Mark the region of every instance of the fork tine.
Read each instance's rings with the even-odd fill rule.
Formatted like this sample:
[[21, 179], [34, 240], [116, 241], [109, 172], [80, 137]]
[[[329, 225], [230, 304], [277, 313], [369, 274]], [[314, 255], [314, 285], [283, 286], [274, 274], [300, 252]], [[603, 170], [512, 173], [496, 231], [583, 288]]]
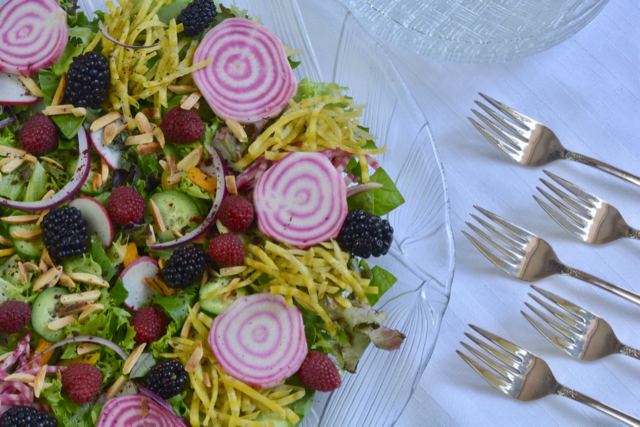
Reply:
[[545, 290], [539, 287], [532, 284], [531, 287], [533, 289], [570, 313], [576, 316], [585, 322], [587, 317], [596, 317], [595, 314], [553, 293]]
[[523, 141], [501, 128], [493, 122], [488, 118], [476, 110], [472, 108], [472, 112], [479, 118], [495, 132], [504, 139], [516, 147], [521, 150], [527, 145], [527, 142]]
[[[591, 219], [590, 210], [593, 206], [564, 192], [546, 180], [540, 177], [540, 181], [552, 191], [569, 206], [573, 208], [576, 211], [568, 210], [573, 214], [582, 217]], [[551, 202], [553, 197], [554, 196], [544, 194]], [[545, 193], [537, 187], [543, 194]], [[557, 203], [556, 206], [561, 207]]]
[[490, 341], [516, 357], [520, 358], [521, 362], [523, 356], [531, 355], [533, 354], [515, 344], [477, 326], [470, 324], [469, 326], [475, 331]]
[[467, 225], [474, 231], [483, 238], [495, 248], [509, 258], [510, 261], [515, 264], [519, 262], [523, 255], [517, 253], [511, 249], [503, 246], [496, 242], [493, 238], [473, 224], [466, 222]]
[[497, 349], [476, 337], [470, 334], [465, 332], [465, 335], [476, 344], [494, 357], [501, 361], [501, 362], [519, 372], [520, 362], [515, 360], [515, 356], [505, 354]]
[[[568, 339], [570, 339], [574, 344], [579, 338], [579, 334], [573, 331], [567, 327], [569, 325], [563, 325], [559, 323], [553, 319], [536, 307], [532, 305], [525, 301], [525, 305], [535, 314], [546, 323], [554, 329], [559, 332]], [[539, 303], [540, 303], [540, 300], [535, 300]]]
[[577, 223], [583, 226], [587, 225], [586, 219], [590, 219], [590, 215], [585, 214], [581, 211], [577, 212], [569, 208], [540, 187], [535, 187], [542, 195], [567, 216], [569, 217]]
[[595, 195], [588, 192], [566, 180], [548, 171], [543, 169], [543, 172], [560, 185], [573, 194], [584, 201], [591, 204], [592, 206], [605, 201]]
[[500, 140], [492, 134], [485, 128], [480, 125], [480, 124], [470, 117], [467, 117], [468, 119], [481, 134], [495, 146], [499, 149], [505, 154], [512, 159], [518, 161], [521, 155], [521, 151]]
[[526, 140], [528, 139], [528, 135], [530, 132], [526, 132], [518, 126], [514, 126], [514, 125], [499, 114], [494, 111], [489, 107], [485, 104], [481, 102], [476, 100], [474, 102], [495, 120], [509, 130], [515, 134], [519, 135]]
[[483, 378], [488, 382], [494, 387], [504, 393], [508, 394], [507, 391], [511, 384], [506, 380], [499, 377], [481, 366], [466, 355], [456, 349], [456, 353], [473, 369]]
[[563, 322], [577, 330], [580, 331], [583, 329], [584, 322], [579, 319], [577, 319], [567, 312], [555, 307], [536, 296], [536, 295], [529, 293], [528, 295], [535, 301], [543, 307], [550, 313]]
[[515, 235], [512, 237], [504, 232], [500, 231], [489, 223], [476, 215], [472, 213], [471, 216], [473, 218], [479, 223], [492, 233], [498, 237], [506, 243], [521, 250], [524, 255], [524, 252], [527, 241]]
[[483, 362], [497, 372], [503, 377], [511, 381], [512, 383], [516, 376], [516, 374], [510, 371], [496, 362], [495, 360], [488, 357], [464, 342], [459, 343], [466, 348], [466, 349]]
[[572, 355], [571, 351], [575, 346], [575, 344], [569, 342], [564, 338], [556, 334], [552, 333], [531, 317], [524, 311], [520, 311], [521, 313], [532, 326], [542, 335], [549, 341], [557, 347], [568, 354]]
[[492, 262], [496, 266], [508, 274], [513, 275], [513, 272], [516, 266], [502, 259], [494, 254], [485, 246], [476, 239], [463, 230], [462, 232], [482, 254]]
[[517, 236], [527, 241], [534, 237], [538, 237], [532, 233], [497, 215], [481, 207], [474, 205], [474, 207], [490, 219], [497, 223]]
[[571, 222], [565, 217], [544, 202], [535, 195], [532, 196], [537, 202], [547, 213], [550, 217], [554, 220], [564, 229], [578, 239], [583, 240], [585, 234], [585, 230]]
[[540, 123], [535, 120], [518, 112], [504, 104], [484, 94], [479, 92], [479, 95], [483, 97], [487, 101], [504, 114], [525, 127], [531, 128], [530, 124], [531, 125], [535, 125]]

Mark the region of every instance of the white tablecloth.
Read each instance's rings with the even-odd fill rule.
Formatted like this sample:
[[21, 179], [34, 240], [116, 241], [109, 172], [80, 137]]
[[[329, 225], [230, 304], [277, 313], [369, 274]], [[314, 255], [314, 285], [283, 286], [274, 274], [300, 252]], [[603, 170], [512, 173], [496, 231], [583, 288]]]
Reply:
[[[547, 361], [561, 383], [640, 417], [640, 362], [623, 356], [613, 356], [597, 362], [581, 362], [564, 355], [534, 330], [520, 313], [530, 291], [528, 284], [509, 277], [490, 264], [461, 233], [475, 203], [518, 223], [548, 240], [563, 261], [627, 288], [640, 292], [639, 270], [640, 242], [625, 240], [602, 247], [594, 247], [576, 241], [549, 218], [533, 199], [543, 170], [515, 165], [479, 135], [466, 119], [481, 91], [550, 126], [567, 147], [583, 154], [602, 159], [636, 174], [640, 174], [640, 16], [639, 4], [633, 0], [610, 1], [599, 16], [571, 39], [540, 54], [511, 62], [488, 65], [455, 64], [418, 56], [395, 46], [390, 46], [395, 61], [429, 120], [443, 161], [451, 200], [451, 215], [456, 245], [456, 274], [450, 303], [433, 357], [398, 425], [403, 426], [447, 425], [484, 426], [620, 425], [613, 420], [585, 406], [557, 396], [530, 403], [520, 403], [498, 392], [470, 369], [455, 353], [471, 322], [522, 345]], [[556, 276], [537, 283], [544, 288], [562, 295], [609, 320], [622, 342], [640, 348], [640, 308], [574, 279]], [[640, 227], [640, 189], [585, 166], [563, 161], [548, 166], [549, 170], [598, 195], [618, 207], [630, 224]]]

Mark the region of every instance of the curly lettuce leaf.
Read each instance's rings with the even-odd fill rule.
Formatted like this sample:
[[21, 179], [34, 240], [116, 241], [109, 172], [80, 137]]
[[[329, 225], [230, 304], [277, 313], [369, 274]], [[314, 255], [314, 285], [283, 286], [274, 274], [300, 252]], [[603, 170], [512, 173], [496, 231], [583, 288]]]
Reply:
[[92, 405], [86, 404], [82, 405], [72, 401], [62, 393], [62, 384], [60, 380], [54, 379], [50, 386], [43, 390], [41, 396], [51, 407], [54, 415], [61, 425], [78, 426], [91, 425], [95, 425], [103, 405]]

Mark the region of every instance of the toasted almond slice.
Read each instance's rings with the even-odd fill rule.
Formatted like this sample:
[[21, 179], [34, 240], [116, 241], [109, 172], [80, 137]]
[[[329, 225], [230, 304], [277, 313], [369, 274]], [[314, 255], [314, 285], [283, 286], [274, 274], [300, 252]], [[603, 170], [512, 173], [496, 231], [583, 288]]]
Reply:
[[134, 145], [148, 144], [153, 142], [153, 135], [150, 133], [143, 133], [145, 134], [140, 134], [128, 137], [125, 141], [125, 145], [129, 146]]
[[133, 350], [125, 362], [123, 368], [123, 374], [128, 375], [138, 360], [144, 350], [146, 343], [142, 343], [137, 347]]
[[177, 171], [176, 163], [175, 162], [175, 158], [173, 154], [169, 154], [167, 157], [167, 160], [169, 168], [169, 173], [170, 175], [174, 175]]
[[10, 224], [26, 224], [35, 223], [39, 219], [40, 215], [17, 215], [15, 216], [9, 216], [0, 218], [1, 221]]
[[178, 183], [182, 181], [182, 173], [180, 172], [176, 172], [176, 173], [172, 175], [167, 178], [167, 184], [170, 186]]
[[62, 75], [60, 81], [50, 105], [55, 106], [60, 105], [64, 96], [65, 91], [66, 87], [66, 73], [62, 73]]
[[196, 86], [188, 85], [169, 85], [168, 88], [171, 91], [177, 94], [186, 94], [196, 92], [199, 90]]
[[46, 248], [44, 248], [39, 261], [38, 267], [41, 273], [42, 273], [46, 272], [49, 268], [49, 266], [47, 262], [46, 261], [45, 256], [49, 258], [48, 252]]
[[235, 266], [233, 267], [221, 268], [220, 271], [220, 276], [223, 277], [235, 275], [240, 273], [246, 270], [247, 266]]
[[159, 210], [156, 204], [153, 200], [154, 199], [149, 199], [149, 205], [151, 212], [152, 217], [156, 225], [162, 234], [166, 229], [163, 219]]
[[161, 147], [164, 147], [166, 142], [165, 141], [164, 133], [160, 127], [156, 126], [153, 130], [153, 134], [156, 139]]
[[100, 298], [101, 294], [100, 290], [94, 290], [90, 291], [83, 292], [70, 294], [60, 296], [59, 302], [64, 305], [67, 305], [75, 303], [86, 302], [92, 302]]
[[39, 227], [43, 220], [46, 215], [47, 214], [48, 214], [50, 210], [48, 209], [43, 211], [42, 211], [38, 220], [36, 223]]
[[104, 127], [103, 134], [105, 145], [107, 145], [111, 144], [113, 140], [114, 140], [118, 133], [119, 126], [115, 122], [109, 124]]
[[77, 315], [73, 314], [74, 315], [70, 315], [63, 317], [51, 322], [47, 325], [50, 330], [54, 331], [59, 330], [66, 326], [70, 325], [76, 322], [78, 319]]
[[113, 384], [109, 389], [106, 395], [106, 398], [109, 399], [113, 398], [123, 387], [128, 378], [123, 375], [121, 375]]
[[31, 77], [27, 77], [20, 75], [18, 76], [20, 80], [34, 96], [41, 98], [45, 97], [44, 96], [43, 92], [33, 79]]
[[79, 302], [81, 303], [66, 305], [67, 306], [62, 306], [58, 308], [58, 313], [61, 315], [67, 315], [71, 314], [80, 313], [82, 312], [90, 306], [93, 304], [89, 302]]
[[[12, 158], [8, 157], [7, 158], [0, 160], [0, 167], [3, 167], [13, 160]], [[25, 156], [22, 156], [19, 158], [23, 158]]]
[[71, 279], [78, 282], [97, 286], [107, 288], [109, 288], [109, 283], [97, 276], [92, 274], [86, 273], [75, 273], [68, 275]]
[[161, 257], [161, 258], [158, 259], [158, 264], [161, 269], [164, 269], [166, 264], [166, 263], [165, 259]]
[[17, 240], [29, 241], [34, 239], [38, 237], [42, 234], [42, 229], [37, 229], [33, 230], [20, 230], [12, 231], [10, 236]]
[[99, 303], [95, 303], [88, 306], [88, 307], [83, 310], [78, 319], [81, 324], [84, 320], [85, 320], [92, 314], [101, 311], [105, 309], [104, 305]]
[[37, 158], [34, 156], [30, 154], [26, 154], [23, 158], [25, 162], [33, 163], [37, 162]]
[[12, 247], [13, 248], [8, 248], [0, 250], [0, 257], [4, 257], [9, 256], [15, 254], [16, 250]]
[[233, 119], [227, 119], [225, 122], [228, 127], [237, 139], [242, 142], [246, 142], [248, 139], [248, 137], [245, 130], [243, 126], [235, 120]]
[[60, 369], [57, 369], [56, 372], [56, 376], [59, 381], [62, 381], [62, 374]]
[[20, 278], [22, 284], [26, 284], [28, 281], [28, 279], [27, 272], [23, 263], [19, 261], [18, 263], [18, 267]]
[[101, 349], [102, 347], [101, 345], [93, 343], [83, 343], [78, 345], [77, 350], [78, 355], [82, 355], [97, 351]]
[[168, 164], [163, 158], [162, 160], [158, 160], [160, 161], [158, 162], [165, 172], [166, 171], [168, 174]]
[[46, 375], [48, 366], [47, 364], [44, 364], [39, 370], [34, 379], [33, 385], [35, 397], [39, 397], [44, 385]]
[[142, 112], [138, 112], [135, 117], [136, 122], [139, 130], [141, 134], [145, 134], [149, 133], [150, 134], [152, 133], [152, 129], [148, 119], [146, 115]]
[[23, 264], [23, 266], [26, 272], [32, 272], [38, 270], [38, 266], [32, 262], [27, 262]]
[[161, 110], [158, 108], [146, 108], [142, 110], [142, 112], [148, 119], [155, 120], [159, 120], [161, 117]]
[[42, 200], [45, 200], [50, 198], [55, 194], [55, 190], [51, 189], [42, 197]]
[[0, 245], [8, 246], [12, 247], [13, 246], [13, 242], [11, 240], [4, 236], [0, 235]]
[[45, 156], [40, 156], [40, 159], [57, 167], [60, 169], [64, 170], [64, 167], [59, 163], [55, 160]]
[[92, 178], [92, 186], [94, 190], [94, 191], [98, 191], [101, 187], [103, 183], [102, 176], [99, 174], [94, 174]]
[[12, 172], [22, 165], [24, 162], [24, 158], [12, 158], [5, 164], [0, 168], [0, 171], [7, 174]]
[[204, 372], [203, 375], [203, 383], [207, 388], [211, 388], [212, 386], [212, 384], [209, 376], [208, 373]]
[[144, 397], [142, 397], [141, 400], [141, 418], [143, 419], [147, 416], [149, 411], [148, 400]]
[[119, 112], [110, 112], [104, 116], [100, 117], [91, 124], [90, 131], [92, 132], [96, 131], [117, 120], [122, 116]]
[[173, 226], [171, 229], [172, 234], [177, 238], [179, 238], [183, 237], [183, 234], [175, 228]]
[[227, 175], [229, 176], [225, 176], [225, 181], [226, 187], [230, 194], [234, 195], [238, 194], [235, 176], [231, 175]]
[[63, 105], [51, 106], [47, 107], [43, 110], [43, 114], [48, 116], [55, 115], [59, 115], [70, 114], [75, 107], [73, 105], [69, 104], [65, 104]]
[[138, 145], [136, 149], [140, 155], [144, 155], [156, 153], [162, 151], [162, 147], [158, 143], [152, 142], [153, 143], [149, 143]]
[[154, 230], [152, 225], [150, 224], [149, 223], [149, 228], [150, 234], [146, 241], [147, 245], [152, 245], [152, 244], [156, 243], [156, 239]]
[[205, 270], [202, 276], [200, 286], [201, 288], [205, 286], [205, 285], [208, 281], [208, 272]]
[[55, 267], [55, 265], [51, 259], [48, 251], [45, 247], [41, 255], [41, 261], [45, 263], [48, 267]]
[[67, 274], [63, 273], [60, 278], [59, 281], [60, 285], [64, 287], [71, 288], [75, 288], [75, 283]]
[[203, 145], [199, 145], [183, 158], [176, 166], [179, 171], [186, 171], [196, 166], [200, 161], [202, 157], [203, 149]]
[[189, 110], [193, 108], [194, 106], [199, 109], [199, 100], [202, 96], [203, 95], [199, 92], [194, 92], [189, 95], [185, 100], [183, 97], [183, 101], [181, 101], [180, 107], [185, 110]]
[[72, 108], [71, 113], [76, 117], [83, 117], [87, 115], [87, 111], [86, 108], [82, 107]]
[[109, 174], [109, 167], [105, 160], [101, 156], [101, 174], [102, 182], [104, 183], [108, 180]]
[[26, 151], [12, 147], [8, 146], [0, 145], [0, 156], [13, 157], [22, 157], [27, 154]]
[[9, 375], [4, 378], [3, 381], [7, 382], [11, 381], [16, 382], [27, 383], [32, 382], [35, 380], [35, 376], [30, 374], [20, 373], [15, 373], [10, 375]]
[[200, 362], [203, 356], [203, 349], [202, 342], [198, 341], [195, 349], [185, 367], [185, 372], [193, 373]]
[[155, 292], [160, 293], [162, 293], [156, 282], [154, 278], [148, 277], [144, 277], [143, 280], [146, 285]]

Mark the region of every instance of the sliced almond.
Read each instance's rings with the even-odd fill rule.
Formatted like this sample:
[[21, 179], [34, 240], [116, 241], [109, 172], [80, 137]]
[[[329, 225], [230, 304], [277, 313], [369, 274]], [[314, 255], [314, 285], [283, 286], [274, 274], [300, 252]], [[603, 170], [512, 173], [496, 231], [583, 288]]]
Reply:
[[146, 108], [142, 110], [142, 112], [148, 119], [155, 120], [159, 120], [161, 117], [161, 110], [158, 108]]
[[230, 194], [234, 195], [238, 194], [235, 176], [231, 175], [227, 175], [229, 176], [225, 176], [225, 182], [227, 190]]
[[86, 108], [82, 107], [72, 108], [71, 113], [76, 117], [83, 117], [87, 115], [87, 111]]
[[0, 257], [4, 257], [9, 256], [15, 254], [16, 251], [15, 248], [6, 248], [8, 249], [4, 249], [0, 250]]
[[29, 280], [28, 279], [27, 272], [23, 263], [22, 262], [18, 262], [18, 267], [21, 283], [24, 284], [28, 283]]
[[20, 75], [18, 76], [20, 80], [34, 96], [41, 98], [45, 97], [44, 96], [43, 92], [33, 79], [31, 77], [27, 77]]
[[180, 172], [176, 172], [176, 173], [172, 175], [167, 178], [167, 184], [170, 186], [178, 183], [182, 181], [182, 173]]
[[203, 356], [203, 349], [202, 342], [198, 341], [195, 349], [188, 361], [185, 367], [185, 372], [193, 373], [200, 362]]
[[85, 273], [75, 273], [68, 275], [71, 279], [77, 282], [93, 285], [106, 288], [109, 288], [109, 283], [97, 276], [93, 274]]
[[147, 245], [152, 245], [152, 244], [156, 243], [156, 239], [154, 230], [152, 225], [150, 224], [149, 223], [149, 228], [150, 234], [146, 241]]
[[30, 374], [20, 373], [15, 373], [5, 377], [3, 380], [5, 382], [9, 382], [11, 381], [16, 382], [27, 383], [32, 382], [35, 380], [35, 376]]
[[196, 86], [188, 85], [169, 85], [168, 88], [171, 91], [177, 94], [186, 94], [196, 92], [199, 90]]
[[40, 156], [40, 159], [57, 167], [60, 169], [64, 170], [64, 167], [59, 163], [55, 160], [45, 156]]
[[119, 112], [110, 112], [104, 116], [100, 117], [91, 124], [90, 131], [92, 132], [96, 131], [117, 120], [122, 117]]
[[80, 313], [82, 312], [90, 306], [93, 304], [89, 302], [81, 302], [81, 303], [66, 305], [67, 306], [62, 306], [58, 309], [58, 313], [61, 315], [67, 315], [71, 314]]
[[39, 397], [44, 385], [45, 379], [47, 372], [48, 365], [44, 364], [39, 370], [34, 379], [33, 385], [35, 397]]
[[102, 177], [101, 175], [96, 173], [96, 174], [93, 175], [92, 180], [92, 186], [94, 191], [98, 191], [102, 186], [103, 182]]
[[12, 147], [8, 146], [0, 145], [0, 156], [9, 157], [22, 157], [27, 154], [26, 151]]
[[153, 134], [155, 138], [158, 142], [161, 147], [164, 147], [166, 142], [165, 141], [164, 133], [160, 127], [156, 126], [153, 130]]
[[239, 141], [244, 142], [248, 141], [248, 137], [244, 128], [240, 123], [233, 119], [226, 119], [225, 123], [229, 129]]
[[37, 162], [37, 158], [34, 156], [30, 154], [26, 154], [23, 158], [25, 162], [33, 163]]
[[75, 288], [75, 283], [67, 274], [63, 273], [60, 278], [59, 281], [60, 285], [67, 288]]
[[69, 104], [65, 104], [63, 105], [59, 105], [46, 107], [43, 111], [43, 114], [48, 116], [70, 114], [75, 107], [73, 105]]
[[66, 326], [70, 325], [76, 322], [78, 319], [77, 315], [73, 314], [74, 315], [69, 315], [56, 320], [51, 322], [47, 325], [50, 330], [54, 331], [59, 330]]
[[113, 398], [123, 387], [127, 380], [127, 376], [121, 375], [113, 384], [109, 389], [106, 395], [106, 398], [109, 399]]
[[58, 381], [62, 381], [62, 374], [60, 369], [57, 369], [56, 372], [56, 376], [58, 380]]
[[205, 269], [205, 271], [202, 276], [200, 286], [201, 288], [205, 286], [205, 285], [208, 281], [208, 273]]
[[109, 175], [109, 167], [105, 160], [101, 156], [101, 177], [104, 184], [108, 179]]
[[23, 264], [23, 266], [26, 272], [32, 272], [38, 270], [38, 266], [32, 262], [27, 262]]
[[41, 255], [41, 258], [47, 266], [51, 267], [55, 267], [55, 265], [52, 260], [47, 249], [45, 247]]
[[139, 130], [141, 134], [150, 134], [152, 133], [152, 129], [148, 119], [146, 115], [142, 112], [138, 112], [135, 117], [136, 122]]
[[173, 226], [171, 229], [172, 234], [178, 239], [183, 237], [183, 234], [175, 228]]
[[1, 235], [0, 236], [0, 245], [13, 247], [13, 242], [9, 239], [8, 238]]
[[85, 320], [92, 314], [97, 312], [102, 311], [106, 308], [103, 304], [95, 303], [89, 306], [85, 309], [84, 309], [77, 320], [81, 323]]
[[169, 168], [169, 173], [170, 175], [174, 175], [177, 171], [176, 163], [175, 162], [175, 158], [173, 154], [169, 154], [167, 157], [167, 160]]
[[55, 195], [55, 190], [51, 189], [42, 197], [42, 200], [46, 200], [50, 198], [54, 195]]
[[94, 290], [90, 291], [83, 292], [70, 294], [60, 296], [59, 302], [64, 305], [67, 305], [75, 303], [86, 302], [92, 302], [100, 298], [101, 294], [100, 290]]
[[48, 214], [50, 210], [48, 209], [43, 211], [42, 211], [38, 220], [36, 223], [36, 225], [40, 226], [45, 216]]
[[153, 143], [149, 143], [138, 145], [136, 149], [140, 155], [146, 155], [160, 152], [162, 151], [162, 147], [158, 143], [152, 142]]
[[179, 171], [186, 171], [196, 166], [200, 161], [202, 157], [203, 151], [203, 145], [199, 145], [194, 149], [181, 160], [176, 166]]
[[166, 262], [164, 258], [159, 258], [158, 260], [158, 264], [161, 269], [164, 269], [166, 264]]
[[144, 277], [143, 280], [146, 285], [155, 292], [158, 293], [162, 293], [156, 282], [154, 278], [148, 277]]
[[7, 174], [12, 172], [22, 165], [24, 162], [24, 158], [11, 158], [7, 163], [3, 165], [0, 169], [1, 172]]
[[50, 105], [55, 106], [60, 105], [64, 96], [65, 91], [66, 87], [66, 73], [62, 73], [62, 75], [59, 84], [53, 97]]
[[126, 139], [124, 144], [128, 146], [135, 145], [148, 144], [153, 142], [153, 135], [150, 133], [143, 133], [145, 134], [140, 134], [131, 136]]
[[93, 343], [83, 343], [78, 345], [77, 350], [78, 355], [82, 355], [94, 352], [99, 350], [103, 347], [101, 345]]
[[20, 230], [12, 231], [10, 236], [17, 240], [29, 241], [34, 239], [38, 237], [42, 234], [42, 229], [38, 228], [40, 229], [30, 230]]
[[236, 266], [232, 267], [220, 268], [220, 275], [221, 277], [225, 277], [235, 275], [240, 273], [246, 270], [247, 266]]
[[209, 373], [204, 372], [203, 375], [203, 383], [207, 388], [211, 388], [212, 387], [212, 383], [208, 374]]
[[168, 173], [168, 165], [166, 161], [167, 160], [161, 159], [163, 160], [159, 160], [159, 162], [158, 162], [163, 169], [164, 171]]
[[119, 133], [120, 132], [118, 132], [120, 128], [115, 122], [109, 124], [104, 127], [103, 134], [105, 145], [110, 145]]
[[56, 285], [62, 274], [63, 269], [60, 265], [59, 267], [49, 269], [45, 272], [37, 279], [33, 285], [33, 291], [39, 291], [46, 288], [51, 287]]
[[142, 343], [137, 347], [133, 350], [125, 362], [123, 368], [123, 374], [128, 375], [131, 371], [135, 365], [144, 350], [146, 343]]
[[194, 107], [199, 108], [199, 100], [202, 96], [203, 95], [199, 92], [194, 92], [189, 95], [185, 100], [184, 96], [181, 102], [180, 107], [185, 110], [190, 110]]
[[[7, 157], [9, 158], [7, 158], [0, 160], [0, 167], [3, 167], [13, 160], [14, 159]], [[25, 157], [23, 156], [19, 157], [21, 158]]]
[[144, 397], [142, 397], [141, 400], [141, 418], [143, 419], [147, 416], [149, 411], [148, 400]]
[[149, 205], [151, 212], [152, 217], [156, 226], [157, 226], [161, 233], [165, 231], [166, 229], [163, 219], [159, 210], [156, 204], [152, 199], [149, 200]]
[[1, 221], [10, 224], [26, 224], [35, 223], [39, 219], [40, 215], [17, 215], [15, 216], [9, 216], [0, 218]]

